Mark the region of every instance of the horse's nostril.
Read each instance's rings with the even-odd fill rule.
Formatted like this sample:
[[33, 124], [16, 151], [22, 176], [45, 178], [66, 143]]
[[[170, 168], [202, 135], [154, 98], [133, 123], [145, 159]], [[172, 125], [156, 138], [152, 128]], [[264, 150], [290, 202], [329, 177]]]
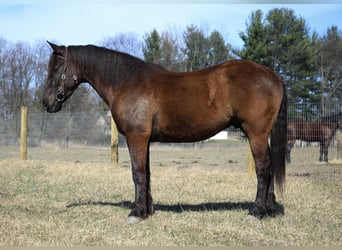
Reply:
[[48, 108], [48, 102], [46, 98], [45, 97], [42, 101], [42, 105], [44, 108]]

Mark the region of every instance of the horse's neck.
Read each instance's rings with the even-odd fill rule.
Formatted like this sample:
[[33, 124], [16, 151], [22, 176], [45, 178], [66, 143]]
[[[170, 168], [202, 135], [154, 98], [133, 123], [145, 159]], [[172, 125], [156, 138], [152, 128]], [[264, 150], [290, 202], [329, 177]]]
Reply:
[[119, 56], [114, 53], [108, 53], [100, 48], [95, 48], [91, 47], [89, 48], [85, 47], [78, 50], [75, 59], [76, 62], [79, 66], [81, 71], [84, 75], [85, 79], [90, 83], [100, 79], [103, 82], [108, 82], [109, 80], [113, 81], [118, 80], [112, 78], [120, 78], [119, 74], [114, 74], [119, 71], [118, 69], [121, 65], [118, 63], [120, 60]]
[[336, 130], [338, 128], [339, 124], [339, 120], [335, 117], [324, 117], [326, 118], [322, 119], [322, 122], [326, 124], [330, 127]]
[[81, 47], [73, 48], [74, 58], [75, 63], [77, 64], [84, 77], [84, 81], [89, 83], [97, 92], [108, 105], [110, 101], [109, 98], [113, 100], [113, 95], [117, 88], [127, 83], [127, 82], [141, 84], [141, 82], [135, 80], [147, 72], [154, 73], [168, 71], [161, 66], [147, 63], [135, 57], [122, 53], [93, 46]]
[[332, 124], [332, 126], [334, 130], [335, 132], [339, 126], [339, 124], [338, 120], [335, 120]]
[[326, 124], [324, 125], [330, 128], [331, 137], [332, 135], [333, 137], [336, 131], [339, 126], [338, 121], [337, 119], [331, 119], [330, 121], [328, 120], [322, 123]]
[[113, 90], [116, 86], [116, 84], [122, 80], [125, 76], [124, 74], [126, 65], [123, 56], [119, 53], [114, 52], [106, 51], [100, 48], [93, 47], [89, 48], [85, 47], [84, 49], [78, 49], [76, 53], [74, 59], [79, 68], [82, 73], [84, 78], [84, 82], [88, 82], [96, 91], [107, 104], [109, 104], [109, 95], [111, 95]]

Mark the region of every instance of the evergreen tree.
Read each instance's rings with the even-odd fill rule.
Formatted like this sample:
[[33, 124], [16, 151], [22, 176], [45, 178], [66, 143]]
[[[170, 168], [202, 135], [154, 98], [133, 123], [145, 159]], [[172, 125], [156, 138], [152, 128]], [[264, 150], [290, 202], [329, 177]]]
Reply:
[[264, 19], [261, 9], [253, 13], [250, 18], [250, 23], [247, 24], [247, 31], [244, 33], [240, 33], [240, 37], [244, 41], [245, 45], [240, 54], [241, 58], [255, 61], [271, 68], [281, 76], [287, 86], [289, 99], [291, 101], [299, 102], [308, 101], [316, 101], [316, 96], [317, 86], [314, 75], [315, 71], [313, 66], [314, 50], [313, 44], [311, 39], [304, 19], [295, 15], [293, 10], [284, 8], [278, 9], [271, 9]]
[[161, 38], [159, 34], [155, 28], [153, 31], [148, 34], [146, 34], [144, 38], [145, 44], [144, 44], [142, 49], [143, 51], [145, 61], [153, 63], [159, 63], [161, 56]]
[[208, 65], [209, 66], [218, 64], [226, 61], [231, 58], [230, 57], [229, 55], [230, 45], [226, 45], [224, 40], [222, 36], [219, 32], [215, 30], [210, 35], [208, 39], [209, 44]]
[[170, 70], [180, 71], [179, 52], [179, 46], [176, 40], [170, 32], [163, 32], [161, 36], [155, 29], [153, 31], [145, 35], [144, 39], [145, 43], [143, 46], [143, 52], [145, 61], [158, 64]]
[[209, 48], [208, 44], [208, 40], [205, 36], [204, 32], [194, 25], [191, 25], [186, 28], [186, 30], [183, 34], [184, 41], [185, 47], [183, 51], [186, 57], [186, 62], [187, 68], [186, 66], [187, 71], [192, 71], [204, 68], [208, 65], [208, 56], [207, 58]]
[[180, 57], [179, 53], [179, 46], [176, 40], [172, 35], [171, 33], [167, 32], [163, 32], [161, 38], [161, 56], [160, 61], [159, 63], [170, 70], [175, 71], [181, 71], [181, 63], [179, 57]]
[[243, 59], [250, 60], [255, 62], [266, 66], [270, 66], [268, 61], [265, 59], [268, 57], [267, 44], [266, 28], [263, 19], [263, 12], [260, 10], [256, 10], [258, 11], [253, 12], [249, 18], [249, 23], [246, 23], [247, 28], [246, 32], [240, 32], [239, 36], [243, 40], [244, 44], [244, 49], [238, 52], [239, 56]]

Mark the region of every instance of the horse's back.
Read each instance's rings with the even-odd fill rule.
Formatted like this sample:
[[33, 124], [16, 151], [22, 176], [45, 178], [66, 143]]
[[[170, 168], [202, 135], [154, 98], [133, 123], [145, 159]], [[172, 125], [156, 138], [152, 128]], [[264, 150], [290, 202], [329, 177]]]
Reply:
[[244, 122], [251, 123], [257, 121], [265, 123], [273, 124], [279, 109], [283, 94], [283, 89], [281, 80], [271, 71], [265, 67], [248, 61], [240, 60], [234, 60], [205, 69], [193, 72], [181, 73], [164, 72], [155, 83], [158, 90], [155, 94], [158, 106], [155, 119], [154, 130], [156, 137], [160, 140], [171, 140], [178, 137], [180, 141], [191, 141], [194, 137], [197, 140], [208, 138], [223, 129], [231, 125], [238, 127]]

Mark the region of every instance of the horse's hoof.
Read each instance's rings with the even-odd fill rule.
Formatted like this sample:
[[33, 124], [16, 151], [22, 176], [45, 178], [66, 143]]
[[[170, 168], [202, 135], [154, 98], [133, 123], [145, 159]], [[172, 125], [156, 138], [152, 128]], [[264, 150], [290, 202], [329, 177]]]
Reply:
[[141, 221], [142, 219], [142, 218], [134, 216], [129, 216], [126, 221], [126, 224], [135, 224]]
[[259, 219], [253, 215], [249, 214], [247, 216], [248, 221], [249, 220], [253, 220], [257, 221]]
[[253, 209], [250, 210], [248, 214], [248, 215], [253, 217], [257, 219], [261, 219], [265, 217], [267, 214], [266, 215], [266, 210], [258, 208], [257, 206], [254, 206]]

